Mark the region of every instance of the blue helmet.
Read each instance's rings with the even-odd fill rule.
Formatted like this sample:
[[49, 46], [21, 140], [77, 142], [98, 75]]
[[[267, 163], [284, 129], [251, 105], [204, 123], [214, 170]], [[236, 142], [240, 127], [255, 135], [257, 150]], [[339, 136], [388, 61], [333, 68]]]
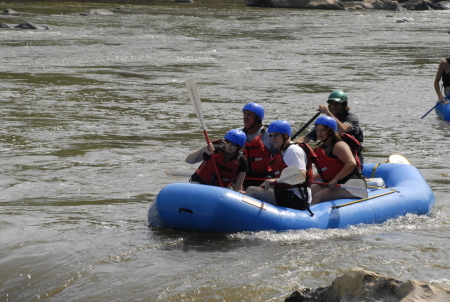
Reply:
[[278, 120], [271, 123], [270, 124], [268, 128], [268, 132], [270, 133], [272, 132], [276, 132], [284, 134], [288, 134], [289, 138], [291, 135], [291, 127], [289, 123], [285, 120]]
[[238, 129], [232, 129], [227, 132], [224, 138], [242, 147], [245, 145], [246, 139], [246, 135], [242, 130]]
[[334, 131], [335, 132], [337, 132], [337, 123], [335, 119], [329, 116], [320, 116], [320, 117], [316, 119], [315, 124], [316, 125], [320, 124], [328, 127]]
[[260, 117], [260, 121], [262, 122], [264, 118], [264, 109], [260, 104], [254, 103], [248, 103], [243, 107], [242, 111], [246, 110], [255, 113], [257, 117]]

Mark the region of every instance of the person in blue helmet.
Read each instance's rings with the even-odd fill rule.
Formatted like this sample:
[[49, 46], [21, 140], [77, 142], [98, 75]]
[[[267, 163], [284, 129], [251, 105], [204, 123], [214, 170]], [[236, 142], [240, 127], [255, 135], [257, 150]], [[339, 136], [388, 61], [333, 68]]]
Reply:
[[[246, 135], [246, 142], [244, 146], [244, 154], [247, 158], [249, 169], [247, 173], [247, 178], [266, 178], [270, 172], [270, 163], [271, 157], [277, 152], [270, 139], [267, 131], [267, 127], [262, 124], [264, 117], [264, 109], [259, 103], [248, 103], [242, 108], [243, 116], [244, 128], [242, 129]], [[260, 184], [257, 180], [246, 179], [244, 182], [244, 186], [245, 190], [249, 186], [254, 186]]]
[[[363, 131], [360, 125], [359, 117], [355, 113], [351, 113], [348, 104], [348, 98], [344, 91], [340, 90], [333, 90], [330, 94], [327, 101], [328, 105], [320, 105], [317, 110], [321, 113], [332, 118], [336, 121], [339, 134], [345, 133], [349, 134], [359, 141], [362, 145], [364, 138]], [[317, 134], [314, 127], [306, 136], [301, 137], [294, 141], [300, 143], [304, 142], [307, 143], [312, 140], [317, 141]], [[359, 157], [362, 164], [364, 163], [364, 159], [361, 153]]]
[[282, 172], [286, 167], [296, 165], [307, 180], [307, 156], [304, 150], [299, 145], [292, 142], [290, 138], [292, 133], [290, 124], [284, 120], [278, 120], [271, 123], [268, 128], [269, 136], [277, 151], [271, 162], [271, 172], [273, 179], [266, 180], [264, 184], [265, 188], [253, 186], [248, 187], [246, 191], [247, 195], [271, 204], [286, 207], [302, 210], [308, 210], [311, 198], [311, 192], [306, 182], [295, 185], [289, 185], [281, 183], [277, 183], [276, 179], [279, 178]]
[[218, 140], [191, 153], [187, 156], [185, 161], [190, 164], [197, 163], [203, 161], [197, 170], [191, 177], [190, 182], [216, 186], [220, 186], [212, 158], [212, 154], [214, 154], [214, 159], [217, 165], [222, 182], [224, 186], [232, 189], [238, 192], [243, 192], [243, 184], [248, 167], [247, 161], [241, 150], [245, 144], [246, 138], [245, 133], [239, 129], [233, 129], [227, 132], [223, 140]]
[[315, 181], [325, 182], [329, 184], [328, 186], [315, 184], [311, 185], [312, 197], [311, 205], [330, 200], [346, 198], [354, 198], [356, 197], [343, 188], [331, 186], [334, 184], [342, 184], [346, 182], [350, 179], [362, 179], [362, 175], [358, 166], [356, 153], [352, 153], [351, 147], [346, 142], [342, 140], [338, 130], [337, 124], [334, 118], [327, 116], [321, 116], [315, 122], [315, 129], [317, 134], [317, 138], [322, 144], [314, 149], [317, 158], [318, 172], [314, 177]]

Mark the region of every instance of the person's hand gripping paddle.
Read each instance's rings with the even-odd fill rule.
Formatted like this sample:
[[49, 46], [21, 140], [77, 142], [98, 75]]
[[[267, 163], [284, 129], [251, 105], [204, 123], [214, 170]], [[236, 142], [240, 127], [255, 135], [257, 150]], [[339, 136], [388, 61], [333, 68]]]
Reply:
[[[202, 129], [208, 146], [210, 145], [210, 142], [206, 128], [203, 116], [203, 112], [201, 103], [198, 91], [195, 83], [193, 79], [190, 79], [186, 81], [186, 86], [190, 96], [191, 101], [199, 119], [201, 126]], [[216, 162], [214, 152], [213, 154], [212, 152], [211, 157], [214, 167], [215, 172], [221, 187], [224, 187], [222, 179]]]

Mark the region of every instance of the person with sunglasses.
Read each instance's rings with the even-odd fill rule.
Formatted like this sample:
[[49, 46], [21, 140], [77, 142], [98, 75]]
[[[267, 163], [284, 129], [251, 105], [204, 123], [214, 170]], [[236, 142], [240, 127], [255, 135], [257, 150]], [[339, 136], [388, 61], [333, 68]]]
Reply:
[[[363, 131], [360, 125], [359, 117], [354, 113], [349, 112], [348, 101], [347, 95], [341, 90], [334, 90], [329, 96], [327, 102], [328, 106], [324, 105], [320, 105], [318, 109], [319, 112], [334, 119], [337, 124], [337, 130], [339, 134], [345, 133], [349, 134], [358, 140], [362, 145], [363, 141]], [[305, 136], [301, 137], [295, 140], [295, 142], [301, 143], [303, 142], [307, 143], [312, 140], [315, 141], [317, 140], [317, 136], [316, 129], [314, 128]], [[359, 157], [362, 164], [364, 163], [364, 159], [362, 155], [358, 154]]]
[[224, 186], [238, 192], [243, 192], [243, 184], [248, 167], [247, 160], [241, 151], [246, 141], [246, 135], [241, 129], [233, 129], [227, 132], [223, 140], [214, 141], [211, 144], [191, 153], [187, 156], [185, 161], [190, 164], [194, 164], [203, 161], [196, 171], [191, 177], [190, 182], [216, 186], [220, 186], [212, 158], [212, 153], [216, 163]]
[[268, 128], [269, 136], [277, 151], [271, 162], [271, 172], [273, 179], [269, 179], [263, 184], [264, 188], [253, 186], [247, 187], [246, 194], [249, 196], [274, 205], [292, 208], [302, 210], [308, 210], [311, 198], [311, 191], [306, 182], [294, 186], [280, 183], [277, 183], [276, 179], [279, 178], [282, 172], [286, 167], [294, 165], [297, 166], [306, 179], [310, 173], [307, 173], [307, 167], [308, 159], [304, 149], [297, 144], [292, 142], [290, 138], [292, 133], [290, 124], [284, 120], [278, 120], [271, 123]]
[[[270, 139], [267, 131], [267, 127], [262, 124], [264, 117], [264, 109], [259, 103], [248, 103], [242, 108], [244, 128], [242, 130], [246, 135], [246, 142], [244, 146], [244, 154], [247, 158], [249, 169], [246, 176], [252, 178], [265, 178], [269, 175], [270, 169], [270, 162], [272, 157], [277, 152]], [[249, 179], [244, 180], [244, 190], [249, 186], [255, 186], [259, 185], [260, 181]]]

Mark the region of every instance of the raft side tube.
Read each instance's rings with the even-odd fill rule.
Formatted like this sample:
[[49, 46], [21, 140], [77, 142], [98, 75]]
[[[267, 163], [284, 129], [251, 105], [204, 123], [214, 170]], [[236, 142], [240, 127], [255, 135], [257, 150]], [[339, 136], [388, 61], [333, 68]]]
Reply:
[[278, 231], [303, 228], [313, 228], [317, 227], [315, 219], [311, 217], [307, 211], [301, 211], [280, 207], [276, 207], [270, 204], [265, 203], [258, 200], [236, 192], [228, 190], [227, 195], [218, 206], [217, 211], [221, 213], [215, 217], [211, 222], [209, 229], [210, 232], [229, 232], [252, 231], [258, 231], [273, 230]]
[[149, 225], [154, 226], [175, 229], [208, 231], [210, 222], [214, 218], [217, 213], [217, 208], [229, 190], [215, 187], [215, 190], [208, 190], [211, 186], [187, 183], [174, 183], [166, 186], [160, 191], [155, 201], [153, 206], [158, 209], [157, 214], [160, 218], [155, 217], [155, 211], [149, 208]]
[[439, 118], [445, 121], [450, 121], [450, 104], [443, 104], [439, 102], [436, 102], [437, 106], [435, 108], [435, 112]]
[[[433, 192], [420, 172], [415, 166], [403, 164], [389, 163], [383, 163], [378, 165], [375, 173], [375, 177], [379, 177], [385, 180], [386, 187], [396, 189], [393, 193], [371, 199], [367, 201], [371, 205], [375, 212], [376, 218], [376, 223], [382, 223], [389, 219], [399, 217], [411, 213], [419, 215], [428, 214], [434, 206], [435, 200]], [[364, 176], [371, 176], [373, 168], [376, 164], [365, 164], [363, 170]], [[370, 192], [368, 196], [373, 196], [380, 195], [389, 191], [384, 189], [376, 190]]]

